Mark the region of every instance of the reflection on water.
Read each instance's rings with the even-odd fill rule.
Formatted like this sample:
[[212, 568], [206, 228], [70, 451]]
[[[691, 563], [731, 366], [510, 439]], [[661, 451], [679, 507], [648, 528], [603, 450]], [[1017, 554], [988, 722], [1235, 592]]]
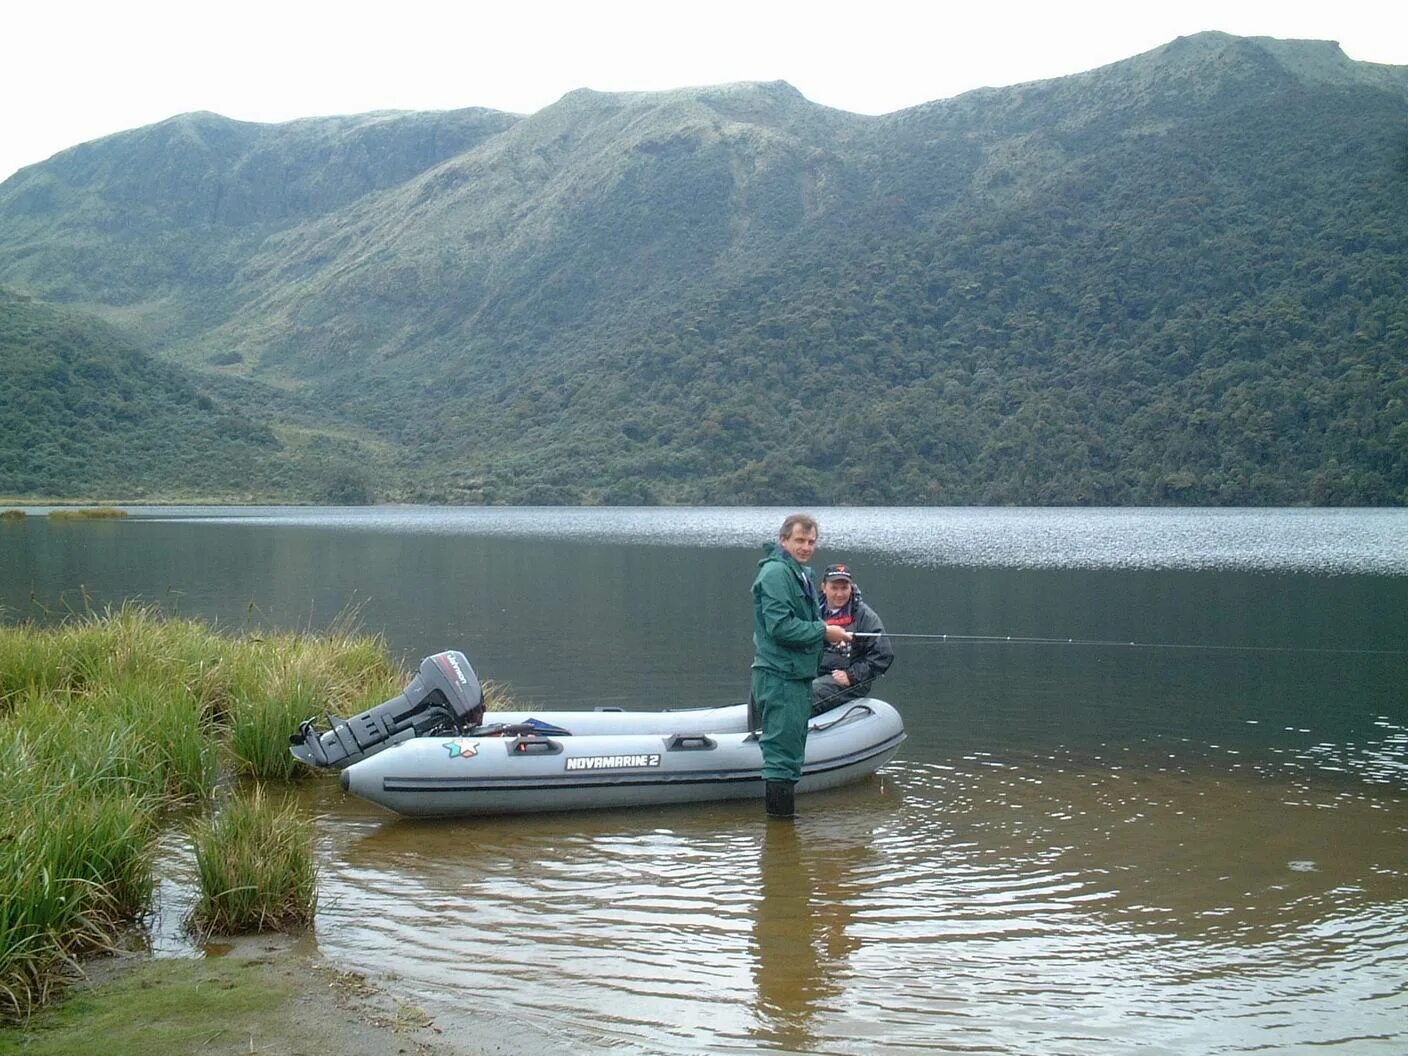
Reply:
[[820, 1040], [811, 1032], [814, 1023], [836, 1008], [844, 992], [850, 957], [861, 948], [854, 922], [857, 913], [868, 901], [862, 880], [875, 853], [868, 832], [855, 815], [840, 814], [837, 822], [824, 827], [782, 822], [765, 824], [758, 870], [759, 878], [753, 905], [753, 941], [750, 951], [756, 998], [748, 1037], [766, 1047], [794, 1051], [812, 1051]]

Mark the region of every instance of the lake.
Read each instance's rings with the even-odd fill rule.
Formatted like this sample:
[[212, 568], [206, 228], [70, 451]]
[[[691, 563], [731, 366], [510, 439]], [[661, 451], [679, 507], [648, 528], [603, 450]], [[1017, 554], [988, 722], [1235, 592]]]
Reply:
[[[395, 974], [444, 1028], [496, 1052], [1099, 1053], [1408, 1052], [1408, 510], [825, 510], [815, 566], [849, 560], [866, 597], [897, 636], [895, 669], [875, 689], [903, 712], [910, 740], [872, 782], [800, 799], [796, 825], [767, 824], [756, 802], [476, 821], [408, 822], [341, 796], [333, 779], [311, 781], [302, 794], [316, 821], [323, 887], [314, 942], [344, 967]], [[47, 618], [138, 597], [227, 628], [324, 627], [352, 617], [408, 662], [453, 647], [524, 703], [546, 708], [683, 706], [741, 701], [747, 695], [753, 566], [785, 509], [133, 508], [121, 522], [0, 522], [0, 604], [7, 618]], [[159, 953], [190, 955], [177, 926], [186, 861], [172, 840], [153, 941]]]

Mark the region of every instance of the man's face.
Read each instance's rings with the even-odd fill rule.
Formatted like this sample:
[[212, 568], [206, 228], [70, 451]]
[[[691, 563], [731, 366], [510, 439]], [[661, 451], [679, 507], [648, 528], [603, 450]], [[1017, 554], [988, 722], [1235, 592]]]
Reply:
[[842, 578], [833, 578], [825, 581], [823, 586], [828, 606], [833, 609], [838, 609], [843, 607], [849, 602], [852, 591], [852, 582]]
[[806, 564], [814, 554], [818, 543], [818, 536], [816, 530], [794, 525], [789, 535], [781, 540], [781, 546], [797, 561], [802, 564]]

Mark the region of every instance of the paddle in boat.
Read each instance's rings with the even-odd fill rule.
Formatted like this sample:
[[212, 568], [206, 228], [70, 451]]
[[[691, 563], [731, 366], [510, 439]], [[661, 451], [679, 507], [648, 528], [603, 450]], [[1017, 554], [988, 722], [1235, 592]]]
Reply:
[[[617, 807], [763, 797], [762, 756], [746, 704], [650, 712], [605, 708], [588, 711], [485, 713], [481, 685], [466, 656], [450, 650], [423, 659], [417, 675], [400, 695], [348, 719], [328, 716], [328, 728], [320, 732], [310, 718], [290, 737], [292, 754], [309, 765], [340, 770], [342, 789], [401, 814], [411, 816], [464, 816]], [[847, 701], [811, 720], [798, 794], [840, 786], [867, 778], [894, 755], [905, 738], [902, 720], [894, 707], [876, 698]]]

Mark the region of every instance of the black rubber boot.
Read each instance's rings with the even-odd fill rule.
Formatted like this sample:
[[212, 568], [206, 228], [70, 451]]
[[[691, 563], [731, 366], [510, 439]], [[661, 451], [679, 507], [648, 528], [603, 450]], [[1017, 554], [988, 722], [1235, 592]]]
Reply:
[[771, 818], [788, 819], [795, 817], [794, 800], [794, 782], [774, 781], [765, 781], [765, 802], [767, 815]]

